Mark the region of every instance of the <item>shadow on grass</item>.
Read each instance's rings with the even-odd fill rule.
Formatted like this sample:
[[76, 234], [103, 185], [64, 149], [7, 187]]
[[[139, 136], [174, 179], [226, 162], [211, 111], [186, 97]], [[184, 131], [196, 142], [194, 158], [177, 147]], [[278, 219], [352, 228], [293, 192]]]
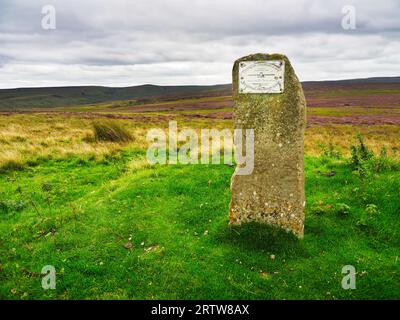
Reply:
[[250, 222], [237, 226], [230, 226], [225, 224], [220, 226], [215, 239], [220, 243], [241, 249], [247, 250], [272, 252], [288, 256], [292, 255], [301, 256], [306, 255], [301, 242], [296, 236], [281, 229], [276, 227], [261, 223], [254, 222]]

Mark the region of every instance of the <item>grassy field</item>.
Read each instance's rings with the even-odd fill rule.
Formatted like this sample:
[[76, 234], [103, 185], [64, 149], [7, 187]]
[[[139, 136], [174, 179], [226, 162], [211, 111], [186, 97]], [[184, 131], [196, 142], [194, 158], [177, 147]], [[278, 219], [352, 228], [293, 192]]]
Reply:
[[[230, 98], [226, 96], [183, 99], [172, 101], [147, 101], [134, 108], [126, 101], [21, 113], [3, 113], [0, 117], [0, 299], [345, 299], [399, 299], [400, 205], [400, 143], [399, 106], [372, 105], [366, 100], [350, 107], [345, 105], [327, 106], [337, 100], [320, 99], [321, 105], [308, 108], [309, 118], [305, 141], [306, 205], [305, 237], [300, 242], [290, 234], [265, 225], [251, 224], [236, 227], [228, 226], [229, 183], [234, 168], [226, 165], [149, 165], [145, 159], [147, 130], [154, 127], [167, 128], [169, 120], [178, 120], [178, 127], [232, 129]], [[111, 120], [129, 133], [125, 142], [104, 141], [93, 131], [93, 124]], [[57, 272], [57, 290], [43, 290], [41, 286], [41, 268], [46, 265], [54, 265]], [[353, 265], [357, 271], [357, 290], [344, 290], [341, 285], [344, 265]], [[359, 132], [363, 135], [367, 148], [375, 154], [364, 154], [356, 137]], [[388, 104], [397, 99], [398, 93], [392, 92]], [[330, 96], [336, 99], [340, 91]]]
[[[141, 150], [128, 149], [114, 157], [100, 161], [75, 159], [45, 161], [27, 170], [3, 174], [0, 179], [0, 284], [0, 297], [10, 299], [38, 299], [49, 298], [72, 299], [172, 299], [215, 299], [219, 298], [234, 299], [378, 299], [399, 298], [399, 245], [400, 179], [398, 167], [384, 166], [361, 175], [353, 172], [345, 160], [325, 157], [306, 157], [306, 188], [307, 198], [305, 238], [301, 242], [285, 232], [259, 224], [230, 227], [227, 222], [227, 208], [230, 198], [229, 183], [233, 168], [225, 165], [195, 166], [148, 166]], [[57, 272], [57, 289], [44, 291], [41, 287], [40, 269], [47, 264], [55, 265]], [[357, 290], [343, 290], [341, 286], [342, 266], [351, 264], [357, 271]], [[326, 175], [333, 171], [337, 172], [334, 176]]]
[[[100, 142], [94, 142], [92, 125], [98, 119], [104, 119], [99, 114], [83, 117], [79, 114], [37, 114], [16, 114], [4, 116], [0, 116], [0, 173], [12, 169], [20, 170], [43, 160], [54, 159], [63, 159], [74, 156], [83, 160], [94, 159], [101, 159], [119, 152], [127, 147], [120, 144], [106, 141]], [[349, 124], [324, 124], [309, 125], [306, 131], [305, 150], [308, 155], [318, 156], [331, 146], [345, 155], [349, 155], [350, 147], [357, 133], [361, 133], [365, 138], [368, 145], [375, 153], [379, 153], [382, 147], [386, 148], [390, 156], [398, 157], [400, 150], [400, 126], [394, 125], [379, 124], [367, 126], [356, 126]], [[146, 133], [149, 128], [168, 128], [168, 120], [176, 120], [180, 128], [188, 127], [198, 129], [204, 128], [233, 129], [232, 119], [184, 117], [177, 112], [162, 116], [152, 114], [124, 119], [113, 119], [129, 131], [136, 138], [128, 146], [132, 148], [144, 149], [148, 147], [146, 140]]]

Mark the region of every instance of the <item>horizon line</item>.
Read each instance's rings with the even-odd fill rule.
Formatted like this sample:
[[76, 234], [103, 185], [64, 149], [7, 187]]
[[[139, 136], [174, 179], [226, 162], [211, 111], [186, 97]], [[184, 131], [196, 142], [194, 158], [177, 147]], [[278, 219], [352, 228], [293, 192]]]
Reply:
[[[169, 85], [157, 84], [146, 83], [144, 84], [121, 86], [99, 85], [95, 84], [73, 85], [48, 86], [40, 86], [16, 87], [4, 88], [0, 87], [0, 90], [7, 90], [30, 89], [58, 88], [67, 88], [90, 87], [99, 87], [120, 89], [127, 88], [146, 86], [165, 87], [206, 87], [225, 86], [232, 85], [232, 83], [206, 84], [167, 84]], [[340, 82], [360, 80], [386, 79], [399, 78], [400, 80], [400, 75], [396, 76], [377, 76], [369, 77], [353, 78], [335, 79], [313, 80], [308, 80], [300, 81], [300, 83], [308, 83], [331, 82]]]

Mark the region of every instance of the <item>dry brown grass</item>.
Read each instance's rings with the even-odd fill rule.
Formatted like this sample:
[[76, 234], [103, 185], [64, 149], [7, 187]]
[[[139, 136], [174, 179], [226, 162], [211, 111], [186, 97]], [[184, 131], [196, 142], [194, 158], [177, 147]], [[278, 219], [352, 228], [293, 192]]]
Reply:
[[[28, 114], [17, 114], [6, 116], [0, 116], [0, 169], [18, 169], [23, 167], [28, 163], [37, 161], [41, 159], [60, 159], [75, 156], [87, 159], [101, 159], [108, 155], [119, 151], [123, 149], [132, 147], [145, 149], [149, 145], [146, 139], [146, 133], [149, 127], [148, 123], [141, 123], [124, 119], [117, 119], [130, 133], [134, 137], [134, 141], [122, 144], [104, 141], [95, 141], [92, 126], [93, 119], [80, 118], [76, 116]], [[327, 146], [331, 144], [345, 155], [349, 155], [349, 147], [354, 141], [355, 137], [358, 132], [362, 133], [368, 146], [375, 152], [379, 152], [383, 146], [391, 154], [400, 149], [400, 127], [392, 125], [379, 125], [359, 127], [348, 125], [326, 125], [307, 128], [305, 142], [305, 152], [309, 155], [319, 155], [322, 151], [322, 145]], [[219, 129], [232, 128], [232, 121], [222, 120], [205, 121], [197, 119], [178, 119], [178, 128], [192, 127], [198, 130], [202, 128], [214, 128]], [[154, 125], [165, 129], [169, 126], [167, 122]]]
[[354, 144], [358, 132], [364, 136], [367, 146], [378, 154], [383, 146], [388, 150], [389, 155], [394, 155], [398, 152], [400, 152], [400, 127], [393, 125], [380, 125], [364, 126], [342, 125], [326, 125], [324, 126], [314, 126], [307, 129], [305, 139], [305, 153], [311, 155], [321, 155], [323, 145], [327, 146], [330, 144], [340, 151], [345, 155], [350, 155], [350, 145]]
[[96, 141], [119, 142], [129, 142], [134, 140], [132, 134], [123, 126], [118, 121], [112, 120], [97, 120], [93, 122], [94, 137]]
[[[14, 167], [17, 169], [25, 165], [30, 162], [34, 162], [41, 159], [60, 159], [74, 156], [85, 158], [101, 159], [110, 154], [120, 151], [123, 147], [121, 144], [113, 142], [94, 141], [93, 136], [92, 121], [89, 119], [80, 119], [76, 117], [29, 115], [12, 115], [10, 116], [0, 116], [0, 168]], [[131, 128], [130, 132], [133, 136], [142, 135], [141, 130]], [[144, 146], [144, 141], [138, 139], [133, 143], [138, 147]]]

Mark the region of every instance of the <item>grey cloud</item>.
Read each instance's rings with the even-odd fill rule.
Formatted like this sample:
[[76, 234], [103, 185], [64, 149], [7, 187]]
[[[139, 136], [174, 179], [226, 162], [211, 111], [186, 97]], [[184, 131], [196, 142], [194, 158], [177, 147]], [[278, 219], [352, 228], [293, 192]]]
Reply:
[[[255, 0], [251, 1], [227, 0], [195, 0], [191, 1], [177, 0], [116, 0], [110, 1], [102, 0], [72, 1], [52, 0], [26, 1], [20, 0], [8, 1], [0, 0], [0, 87], [78, 84], [94, 84], [123, 85], [147, 83], [173, 84], [186, 83], [226, 83], [230, 81], [231, 63], [238, 57], [253, 52], [284, 52], [293, 60], [301, 80], [331, 79], [364, 76], [399, 75], [400, 25], [400, 3], [394, 0], [376, 1], [352, 0], [357, 15], [357, 29], [346, 31], [341, 28], [342, 8], [349, 1], [303, 0], [296, 1], [284, 0], [277, 1]], [[57, 13], [57, 29], [49, 31], [41, 29], [41, 7], [48, 4], [54, 5]]]

